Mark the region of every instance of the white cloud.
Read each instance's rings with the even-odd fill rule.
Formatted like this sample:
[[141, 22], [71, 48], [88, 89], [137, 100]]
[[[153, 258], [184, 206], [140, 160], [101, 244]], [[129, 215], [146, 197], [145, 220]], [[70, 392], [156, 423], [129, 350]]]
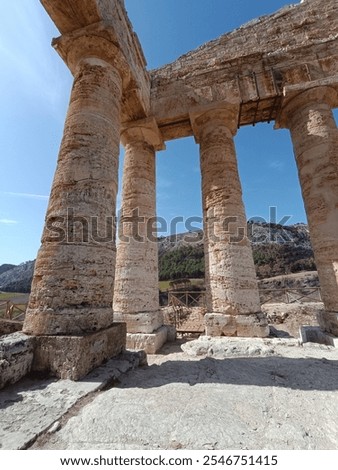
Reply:
[[269, 165], [269, 168], [279, 171], [282, 171], [284, 168], [284, 162], [283, 162], [279, 160], [275, 160], [270, 162], [269, 161], [268, 167]]
[[15, 197], [25, 198], [39, 200], [48, 200], [49, 198], [49, 196], [36, 194], [27, 193], [11, 192], [4, 192], [4, 194]]
[[166, 178], [159, 176], [158, 178], [157, 176], [156, 186], [158, 190], [161, 189], [171, 188], [173, 186], [173, 182], [167, 178]]
[[14, 220], [8, 219], [0, 219], [0, 224], [11, 225], [13, 225], [18, 223], [19, 222]]

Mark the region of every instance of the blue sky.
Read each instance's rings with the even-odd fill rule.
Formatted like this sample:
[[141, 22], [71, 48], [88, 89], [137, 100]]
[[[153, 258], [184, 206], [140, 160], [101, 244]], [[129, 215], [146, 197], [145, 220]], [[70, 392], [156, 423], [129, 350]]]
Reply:
[[[52, 37], [58, 36], [58, 32], [38, 1], [27, 1], [3, 2], [0, 20], [0, 59], [1, 63], [0, 86], [1, 93], [0, 124], [0, 263], [18, 263], [35, 258], [39, 247], [45, 214], [73, 78], [50, 44]], [[172, 61], [184, 53], [256, 17], [273, 12], [292, 2], [278, 0], [125, 0], [129, 15], [140, 38], [150, 69]], [[269, 206], [276, 206], [279, 218], [292, 216], [289, 223], [306, 221], [289, 134], [286, 130], [273, 131], [273, 125], [263, 124], [240, 129], [236, 138], [239, 167], [248, 218], [256, 216], [269, 220]], [[180, 216], [184, 218], [201, 216], [201, 197], [198, 146], [190, 138], [167, 143], [167, 150], [157, 155], [158, 215], [168, 220]], [[181, 223], [177, 231], [185, 230]], [[122, 151], [120, 170], [121, 174], [123, 158]]]

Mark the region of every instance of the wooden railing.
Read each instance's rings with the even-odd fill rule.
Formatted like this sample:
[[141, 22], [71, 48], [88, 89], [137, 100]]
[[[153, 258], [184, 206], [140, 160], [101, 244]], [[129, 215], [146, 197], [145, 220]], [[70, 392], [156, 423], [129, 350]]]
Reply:
[[168, 291], [168, 306], [179, 307], [181, 306], [186, 307], [205, 307], [205, 291]]
[[292, 288], [270, 289], [260, 289], [260, 298], [262, 304], [274, 302], [277, 303], [285, 303], [290, 304], [294, 303], [315, 302], [322, 302], [321, 291], [319, 287], [305, 287], [303, 288]]
[[0, 305], [0, 310], [4, 310], [4, 314], [3, 318], [10, 320], [21, 321], [23, 322], [26, 311], [27, 305], [26, 303], [20, 304], [13, 303], [12, 301], [8, 300], [9, 301], [1, 302]]

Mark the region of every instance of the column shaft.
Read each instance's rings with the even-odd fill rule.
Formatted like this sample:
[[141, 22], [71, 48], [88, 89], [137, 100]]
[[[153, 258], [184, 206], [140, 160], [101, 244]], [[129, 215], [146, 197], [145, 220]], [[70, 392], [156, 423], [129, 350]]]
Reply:
[[223, 335], [230, 336], [266, 336], [269, 332], [265, 318], [260, 312], [260, 302], [255, 270], [250, 242], [247, 236], [247, 225], [233, 137], [236, 131], [237, 115], [236, 108], [230, 105], [224, 109], [208, 111], [195, 118], [193, 123], [200, 145], [200, 155], [202, 178], [202, 187], [205, 257], [205, 270], [207, 298], [207, 307], [210, 313], [206, 317], [206, 333], [213, 336]]
[[208, 130], [201, 140], [200, 151], [202, 182], [203, 210], [205, 235], [206, 279], [209, 292], [209, 308], [211, 312], [238, 314], [245, 314], [259, 312], [260, 307], [255, 270], [250, 243], [247, 237], [246, 219], [233, 139], [229, 129], [223, 123], [219, 123]]
[[24, 332], [37, 335], [76, 335], [99, 330], [107, 327], [113, 323], [112, 307], [115, 259], [115, 235], [114, 220], [117, 189], [120, 130], [120, 107], [122, 91], [122, 80], [117, 70], [103, 60], [91, 58], [80, 60], [74, 74], [74, 83], [49, 204], [41, 246], [36, 263], [31, 295], [24, 325]]
[[125, 151], [122, 204], [119, 233], [119, 241], [117, 249], [116, 276], [113, 308], [115, 320], [127, 322], [127, 333], [152, 333], [164, 324], [159, 309], [158, 266], [158, 250], [155, 221], [156, 211], [155, 160], [155, 153], [154, 146], [144, 140], [127, 140], [125, 142]]
[[[318, 271], [324, 305], [327, 312], [338, 312], [338, 149], [338, 132], [332, 112], [332, 103], [336, 96], [336, 92], [329, 88], [316, 88], [302, 93], [292, 100], [283, 110], [285, 126], [290, 129], [309, 226], [312, 246]], [[338, 333], [338, 321], [336, 325], [328, 328]]]

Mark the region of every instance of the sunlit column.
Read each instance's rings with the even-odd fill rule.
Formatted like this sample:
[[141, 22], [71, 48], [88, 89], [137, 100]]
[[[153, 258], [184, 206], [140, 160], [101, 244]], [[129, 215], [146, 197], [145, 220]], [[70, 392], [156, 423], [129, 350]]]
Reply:
[[115, 321], [123, 321], [127, 323], [127, 333], [152, 333], [163, 325], [163, 320], [159, 305], [158, 268], [158, 248], [156, 226], [156, 183], [155, 178], [156, 150], [161, 150], [165, 147], [154, 119], [148, 119], [143, 121], [138, 121], [123, 129], [121, 137], [125, 149], [123, 183], [122, 208], [120, 216], [119, 237], [117, 251], [116, 274], [113, 308]]
[[113, 323], [112, 298], [115, 262], [115, 230], [113, 222], [117, 190], [120, 131], [120, 113], [122, 90], [122, 77], [117, 67], [100, 58], [78, 56], [82, 49], [76, 48], [77, 61], [74, 67], [74, 82], [46, 218], [41, 247], [37, 257], [31, 295], [24, 325], [24, 332], [37, 335], [78, 335], [106, 328]]
[[332, 87], [317, 87], [299, 93], [289, 100], [286, 92], [286, 101], [278, 123], [279, 127], [285, 127], [290, 129], [309, 226], [311, 240], [318, 272], [324, 305], [326, 310], [321, 319], [322, 324], [327, 331], [338, 335], [338, 132], [331, 108], [337, 103], [337, 93]]
[[237, 131], [238, 109], [237, 105], [225, 104], [220, 107], [202, 111], [190, 115], [196, 139], [200, 146], [200, 154], [202, 181], [206, 285], [208, 310], [210, 314], [206, 316], [206, 333], [211, 335], [266, 336], [268, 332], [267, 324], [260, 311], [260, 303], [255, 270], [250, 242], [247, 236], [247, 225], [233, 137]]

